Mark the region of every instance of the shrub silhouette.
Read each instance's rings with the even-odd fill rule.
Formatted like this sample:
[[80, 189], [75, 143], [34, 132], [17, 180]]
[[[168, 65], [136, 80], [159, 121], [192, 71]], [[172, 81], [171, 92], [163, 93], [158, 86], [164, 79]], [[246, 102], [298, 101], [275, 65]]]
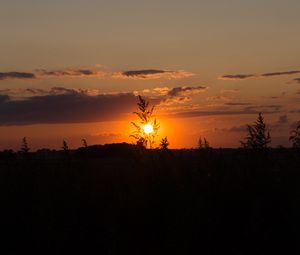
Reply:
[[248, 133], [244, 141], [240, 141], [241, 144], [244, 148], [249, 149], [264, 149], [268, 148], [268, 145], [271, 141], [270, 133], [269, 130], [267, 130], [262, 113], [260, 112], [256, 121], [253, 125], [247, 125]]
[[28, 145], [27, 138], [25, 137], [23, 137], [21, 145], [21, 150], [20, 148], [21, 153], [27, 154], [30, 150], [29, 146]]
[[[139, 120], [136, 124], [136, 122], [131, 122], [135, 129], [135, 131], [129, 136], [132, 137], [136, 140], [136, 144], [145, 148], [150, 147], [148, 148], [153, 148], [157, 134], [159, 129], [159, 125], [154, 115], [153, 116], [154, 106], [150, 107], [149, 105], [149, 101], [147, 101], [143, 98], [140, 96], [138, 96], [139, 102], [137, 103], [138, 107], [138, 111], [133, 113], [138, 116]], [[145, 132], [143, 127], [148, 124], [150, 124], [154, 131], [148, 134]]]
[[163, 150], [168, 150], [169, 142], [167, 138], [167, 136], [163, 138], [162, 137], [160, 144], [160, 149]]
[[300, 120], [297, 124], [297, 127], [293, 130], [291, 132], [291, 137], [290, 135], [289, 139], [292, 143], [292, 146], [295, 148], [300, 148]]

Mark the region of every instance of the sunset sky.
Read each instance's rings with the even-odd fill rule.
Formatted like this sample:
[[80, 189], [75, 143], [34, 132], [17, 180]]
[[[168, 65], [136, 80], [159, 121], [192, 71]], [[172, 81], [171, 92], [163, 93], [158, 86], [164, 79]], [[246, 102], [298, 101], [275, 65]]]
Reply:
[[161, 126], [159, 138], [168, 135], [171, 148], [189, 148], [197, 146], [199, 136], [206, 137], [213, 147], [238, 147], [240, 141], [246, 134], [245, 125], [255, 121], [258, 112], [262, 111], [271, 133], [273, 146], [282, 145], [289, 146], [289, 132], [300, 118], [300, 0], [154, 0], [150, 1], [134, 0], [2, 0], [0, 11], [0, 149], [19, 149], [22, 137], [26, 136], [32, 149], [61, 147], [64, 138], [72, 149], [81, 146], [81, 139], [85, 138], [89, 144], [96, 144], [133, 141], [129, 136], [133, 130], [129, 122], [137, 120], [132, 113], [136, 108], [138, 94], [145, 96], [156, 106], [155, 111]]

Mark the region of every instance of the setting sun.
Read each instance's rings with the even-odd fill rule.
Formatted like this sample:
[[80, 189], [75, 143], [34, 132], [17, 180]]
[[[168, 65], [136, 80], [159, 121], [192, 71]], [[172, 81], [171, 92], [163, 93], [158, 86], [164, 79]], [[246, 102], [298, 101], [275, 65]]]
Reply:
[[149, 134], [153, 132], [153, 126], [151, 124], [147, 124], [143, 126], [143, 129], [146, 134]]

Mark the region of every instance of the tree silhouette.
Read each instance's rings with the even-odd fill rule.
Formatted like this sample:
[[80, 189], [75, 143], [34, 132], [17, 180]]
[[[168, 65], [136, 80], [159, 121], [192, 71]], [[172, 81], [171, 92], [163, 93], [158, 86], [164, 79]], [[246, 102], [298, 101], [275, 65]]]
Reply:
[[67, 143], [64, 139], [63, 141], [63, 145], [62, 148], [64, 152], [69, 152], [69, 148]]
[[[135, 131], [129, 136], [132, 137], [136, 140], [136, 144], [145, 148], [153, 148], [157, 134], [159, 129], [159, 125], [154, 115], [153, 116], [154, 106], [150, 107], [149, 105], [149, 101], [147, 101], [139, 95], [138, 98], [139, 102], [137, 103], [138, 107], [138, 111], [136, 112], [132, 112], [139, 118], [138, 122], [131, 122], [135, 129]], [[146, 132], [147, 130], [145, 132], [145, 126], [150, 126], [152, 130], [150, 132]]]
[[290, 142], [291, 141], [294, 148], [300, 148], [300, 120], [297, 124], [297, 127], [293, 130], [291, 132], [291, 136], [289, 138]]
[[168, 150], [169, 142], [167, 138], [167, 136], [163, 138], [162, 137], [160, 144], [160, 149], [163, 150]]
[[25, 154], [27, 154], [30, 150], [29, 146], [28, 145], [27, 138], [25, 137], [23, 137], [21, 147], [21, 152]]
[[263, 116], [261, 112], [259, 112], [258, 117], [256, 121], [253, 125], [247, 125], [248, 134], [247, 135], [244, 140], [245, 141], [240, 141], [241, 145], [245, 148], [250, 149], [264, 149], [268, 148], [268, 144], [271, 142], [270, 132], [269, 131], [266, 127]]

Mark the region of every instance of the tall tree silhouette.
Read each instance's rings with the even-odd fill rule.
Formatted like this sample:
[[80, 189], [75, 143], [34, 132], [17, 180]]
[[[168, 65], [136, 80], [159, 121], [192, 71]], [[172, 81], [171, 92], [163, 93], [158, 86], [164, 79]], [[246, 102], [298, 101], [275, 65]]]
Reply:
[[138, 108], [138, 112], [132, 112], [139, 118], [138, 122], [131, 122], [135, 129], [135, 131], [129, 136], [132, 137], [136, 140], [136, 144], [145, 148], [153, 148], [157, 134], [159, 129], [159, 125], [153, 113], [154, 109], [154, 106], [150, 107], [149, 102], [139, 95], [137, 100], [139, 100], [137, 104]]
[[297, 124], [296, 128], [295, 129], [291, 131], [291, 136], [289, 138], [290, 142], [291, 141], [294, 148], [300, 148], [300, 120]]
[[252, 125], [247, 125], [248, 134], [247, 135], [244, 140], [240, 142], [243, 147], [249, 149], [264, 149], [268, 148], [268, 144], [271, 142], [271, 138], [270, 133], [266, 126], [262, 113], [260, 112], [258, 115], [256, 122]]
[[30, 150], [29, 146], [28, 145], [27, 138], [25, 137], [23, 137], [21, 145], [21, 152], [25, 154], [27, 154]]

